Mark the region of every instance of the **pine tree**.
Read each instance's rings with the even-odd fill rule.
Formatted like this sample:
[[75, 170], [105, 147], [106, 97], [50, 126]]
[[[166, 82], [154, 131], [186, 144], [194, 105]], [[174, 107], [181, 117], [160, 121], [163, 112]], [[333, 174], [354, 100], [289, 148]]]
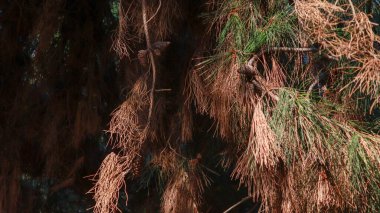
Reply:
[[[378, 1], [356, 2], [346, 1], [306, 0], [251, 1], [243, 0], [197, 1], [189, 4], [184, 1], [154, 1], [142, 0], [133, 2], [121, 1], [119, 8], [119, 28], [114, 47], [121, 57], [129, 57], [132, 61], [138, 52], [140, 76], [122, 105], [113, 113], [109, 128], [110, 142], [118, 152], [109, 156], [118, 156], [116, 161], [104, 161], [95, 186], [95, 212], [114, 212], [117, 208], [117, 191], [126, 184], [120, 176], [132, 176], [136, 159], [145, 158], [143, 172], [151, 175], [141, 177], [144, 183], [157, 177], [164, 182], [161, 208], [162, 212], [198, 212], [205, 203], [203, 197], [205, 188], [213, 186], [209, 167], [214, 168], [220, 166], [243, 186], [247, 187], [249, 196], [261, 205], [260, 210], [267, 212], [362, 211], [376, 212], [380, 210], [380, 140], [377, 124], [379, 96], [380, 38], [371, 14], [378, 14], [373, 8], [378, 8]], [[179, 44], [180, 40], [170, 42], [173, 34], [183, 32], [195, 42], [185, 47], [192, 53], [186, 60], [190, 63], [183, 67], [165, 67], [170, 60], [184, 60], [175, 56], [170, 48]], [[194, 134], [198, 131], [206, 131], [225, 146], [214, 147], [198, 142]], [[169, 54], [152, 47], [154, 42], [166, 42]], [[211, 156], [217, 152], [220, 163], [212, 164]], [[116, 181], [114, 177], [119, 177], [116, 187], [109, 188], [109, 183]], [[205, 127], [207, 116], [212, 122], [212, 126]], [[146, 42], [144, 50], [138, 50], [142, 41]], [[188, 22], [185, 30], [179, 24]], [[204, 119], [196, 119], [200, 114]]]
[[[276, 212], [376, 212], [380, 211], [380, 122], [379, 118], [380, 16], [380, 2], [376, 0], [361, 1], [357, 0], [186, 0], [92, 1], [88, 0], [60, 1], [19, 0], [0, 2], [0, 139], [2, 147], [0, 154], [0, 212], [75, 211], [51, 208], [47, 202], [38, 207], [36, 188], [25, 187], [26, 182], [41, 184], [45, 179], [47, 189], [42, 190], [49, 199], [64, 188], [76, 185], [77, 191], [87, 191], [93, 185], [94, 212], [124, 212], [128, 209], [138, 212], [231, 212], [251, 201], [251, 211]], [[98, 170], [95, 159], [104, 158], [92, 184], [82, 177]], [[108, 140], [108, 148], [100, 147]]]

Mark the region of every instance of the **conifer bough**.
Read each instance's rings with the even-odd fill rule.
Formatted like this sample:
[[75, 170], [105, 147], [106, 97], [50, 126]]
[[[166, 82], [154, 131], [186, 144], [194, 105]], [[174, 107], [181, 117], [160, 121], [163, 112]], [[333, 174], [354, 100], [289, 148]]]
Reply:
[[[378, 109], [380, 89], [380, 53], [372, 44], [380, 41], [379, 36], [373, 30], [374, 24], [359, 1], [296, 0], [262, 1], [235, 0], [199, 1], [197, 8], [198, 14], [187, 14], [185, 1], [144, 1], [119, 3], [127, 6], [134, 26], [128, 28], [128, 33], [140, 36], [135, 45], [146, 39], [147, 51], [139, 51], [139, 59], [148, 53], [152, 70], [152, 86], [148, 89], [149, 79], [148, 70], [144, 70], [126, 100], [114, 113], [109, 127], [110, 141], [119, 152], [110, 154], [105, 160], [95, 179], [99, 180], [94, 187], [96, 205], [95, 212], [112, 212], [117, 210], [118, 191], [125, 185], [121, 177], [130, 175], [135, 159], [144, 159], [144, 163], [139, 163], [147, 174], [140, 177], [148, 188], [156, 177], [162, 184], [161, 212], [200, 212], [208, 205], [204, 190], [215, 186], [211, 183], [216, 174], [208, 172], [221, 166], [227, 171], [232, 171], [231, 178], [239, 180], [241, 187], [247, 187], [249, 197], [260, 205], [260, 210], [267, 212], [300, 212], [343, 211], [380, 212], [380, 137], [377, 122], [370, 119], [371, 113]], [[182, 84], [170, 93], [155, 93], [155, 84], [164, 85], [164, 81], [160, 76], [174, 71], [162, 69], [158, 73], [158, 64], [166, 62], [155, 59], [149, 32], [153, 41], [165, 41], [177, 30], [174, 23], [183, 23], [189, 16], [205, 24], [192, 29], [199, 38], [192, 57], [191, 66], [183, 66], [185, 77], [176, 76]], [[192, 138], [193, 132], [200, 130], [215, 137], [226, 149], [217, 151], [220, 164], [213, 164], [209, 155], [216, 152], [203, 143], [191, 148], [185, 144], [197, 143]], [[162, 103], [163, 97], [172, 97], [176, 94], [176, 114], [170, 117], [169, 125], [162, 125], [168, 112]], [[195, 113], [210, 118], [215, 124], [210, 129], [194, 122]], [[318, 78], [322, 74], [327, 75], [326, 82], [322, 84]], [[120, 10], [120, 24], [125, 16], [125, 10]], [[319, 93], [315, 90], [324, 86], [325, 92]], [[144, 27], [145, 35], [141, 34], [139, 25]], [[201, 153], [201, 159], [189, 153]], [[148, 28], [147, 17], [153, 17]], [[123, 54], [123, 48], [116, 48], [119, 54]], [[120, 42], [129, 39], [117, 38], [120, 47]], [[302, 60], [306, 57], [310, 60], [306, 63]], [[318, 49], [312, 44], [319, 44]], [[115, 185], [107, 188], [110, 183]]]

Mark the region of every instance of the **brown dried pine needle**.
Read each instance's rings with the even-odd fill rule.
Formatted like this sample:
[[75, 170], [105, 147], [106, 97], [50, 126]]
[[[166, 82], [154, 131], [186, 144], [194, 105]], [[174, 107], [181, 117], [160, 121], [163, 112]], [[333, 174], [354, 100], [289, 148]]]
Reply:
[[194, 185], [190, 181], [189, 174], [183, 171], [181, 171], [174, 176], [168, 184], [163, 195], [162, 209], [162, 212], [167, 213], [189, 212], [193, 212], [195, 213], [199, 212], [198, 209], [198, 202], [195, 196]]
[[121, 212], [119, 208], [117, 207], [120, 189], [124, 186], [125, 188], [125, 176], [129, 170], [125, 167], [123, 159], [114, 153], [110, 153], [103, 161], [99, 171], [95, 174], [94, 179], [97, 182], [90, 192], [94, 194], [95, 206], [93, 207], [95, 213]]
[[[319, 43], [328, 54], [330, 56], [337, 59], [344, 58], [358, 62], [359, 66], [356, 71], [359, 72], [353, 81], [352, 95], [357, 90], [371, 96], [374, 101], [373, 105], [378, 104], [379, 92], [380, 88], [378, 82], [379, 76], [378, 72], [379, 62], [379, 54], [373, 44], [380, 41], [380, 37], [374, 33], [373, 28], [375, 24], [371, 22], [368, 15], [362, 12], [356, 12], [350, 0], [349, 2], [351, 6], [344, 5], [340, 6], [333, 4], [323, 0], [311, 0], [303, 1], [299, 0], [295, 2], [295, 10], [300, 24], [311, 41]], [[349, 14], [352, 19], [343, 19], [341, 14]], [[340, 33], [337, 30], [339, 24], [343, 26]]]
[[121, 148], [125, 150], [130, 150], [134, 146], [139, 146], [145, 139], [147, 135], [147, 132], [145, 128], [144, 118], [146, 117], [146, 109], [148, 105], [148, 92], [146, 82], [146, 78], [142, 76], [135, 84], [127, 99], [117, 110], [112, 113], [112, 118], [109, 125], [110, 126], [108, 131], [111, 135], [110, 139], [110, 143], [115, 147]]
[[268, 124], [268, 122], [265, 115], [264, 115], [261, 102], [258, 102], [255, 107], [253, 116], [252, 121], [251, 130], [247, 150], [247, 155], [254, 158], [254, 162], [256, 162], [259, 167], [265, 167], [269, 168], [275, 166], [281, 158], [281, 153], [279, 145], [277, 141], [276, 136]]

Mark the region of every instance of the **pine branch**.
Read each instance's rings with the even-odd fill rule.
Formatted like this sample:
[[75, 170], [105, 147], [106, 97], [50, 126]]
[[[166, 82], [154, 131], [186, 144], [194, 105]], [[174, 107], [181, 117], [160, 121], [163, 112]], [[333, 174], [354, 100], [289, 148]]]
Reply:
[[267, 89], [255, 80], [252, 80], [252, 82], [253, 84], [264, 92], [268, 93], [268, 95], [272, 98], [277, 101], [279, 101], [279, 97]]
[[[249, 82], [251, 83], [264, 92], [264, 93], [268, 93], [268, 95], [272, 98], [277, 101], [279, 100], [279, 97], [273, 93], [260, 83], [257, 81], [253, 79], [252, 78]], [[252, 68], [251, 68], [252, 66], [247, 65], [243, 68], [238, 70], [238, 73], [249, 76], [253, 76], [258, 77], [260, 76], [256, 75], [255, 74]]]
[[313, 47], [297, 48], [289, 47], [273, 47], [269, 48], [266, 52], [273, 51], [277, 51], [294, 52], [316, 52], [320, 49], [319, 48]]
[[145, 22], [148, 23], [158, 14], [158, 13], [160, 9], [162, 4], [161, 0], [159, 1], [159, 5], [158, 8], [157, 8], [155, 13], [150, 17], [148, 21]]
[[319, 82], [319, 78], [317, 76], [313, 83], [309, 86], [307, 93], [307, 97], [309, 97], [313, 89]]
[[[152, 114], [154, 105], [154, 95], [156, 78], [157, 70], [155, 60], [152, 51], [149, 51], [149, 57], [151, 62], [152, 68], [152, 83], [150, 93], [150, 104], [149, 108], [148, 121], [147, 126], [150, 125], [151, 119]], [[152, 49], [151, 41], [150, 39], [148, 25], [146, 7], [146, 0], [142, 0], [142, 12], [143, 20], [144, 30], [146, 41], [147, 49]]]
[[279, 97], [273, 93], [266, 87], [263, 84], [264, 80], [258, 75], [255, 73], [252, 63], [253, 65], [254, 60], [258, 58], [257, 57], [256, 55], [252, 57], [242, 68], [238, 69], [238, 73], [245, 75], [254, 77], [258, 79], [258, 81], [254, 80], [256, 79], [251, 79], [250, 82], [265, 93], [268, 93], [269, 96], [276, 101], [280, 100], [279, 99]]
[[[265, 53], [278, 51], [289, 52], [317, 52], [322, 49], [315, 47], [271, 47], [261, 52], [261, 54]], [[322, 54], [327, 58], [328, 58], [332, 60], [338, 60], [338, 58], [336, 58], [327, 54]]]
[[231, 211], [231, 210], [235, 208], [244, 202], [250, 199], [251, 197], [252, 196], [248, 196], [244, 198], [229, 208], [222, 213], [227, 213]]
[[[356, 13], [354, 5], [352, 1], [350, 0], [348, 0], [349, 4], [351, 8], [352, 13], [354, 18], [356, 17]], [[358, 23], [357, 20], [356, 22]]]

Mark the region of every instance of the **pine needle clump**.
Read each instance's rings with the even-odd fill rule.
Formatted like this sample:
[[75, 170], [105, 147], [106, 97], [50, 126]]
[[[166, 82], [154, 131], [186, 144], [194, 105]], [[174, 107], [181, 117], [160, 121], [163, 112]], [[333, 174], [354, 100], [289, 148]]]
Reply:
[[127, 99], [113, 114], [113, 118], [111, 119], [109, 132], [111, 136], [110, 141], [114, 148], [121, 150], [120, 154], [110, 153], [104, 160], [98, 172], [94, 177], [96, 184], [92, 190], [96, 204], [94, 208], [94, 212], [116, 212], [118, 209], [117, 205], [119, 196], [119, 190], [124, 186], [125, 188], [125, 179], [127, 174], [133, 174], [136, 161], [139, 161], [140, 153], [148, 133], [147, 128], [144, 124], [144, 109], [147, 105], [148, 99], [148, 93], [146, 83], [146, 78], [143, 77], [138, 79], [131, 91]]
[[124, 178], [128, 171], [128, 167], [126, 167], [124, 160], [113, 152], [104, 159], [98, 173], [94, 176], [96, 183], [94, 187], [91, 192], [95, 194], [94, 198], [96, 202], [94, 209], [95, 212], [116, 212], [120, 211], [117, 205], [119, 197], [119, 191], [123, 186], [126, 187]]
[[336, 59], [351, 60], [357, 62], [356, 70], [357, 74], [355, 78], [351, 81], [353, 91], [359, 91], [370, 96], [373, 101], [373, 105], [378, 104], [379, 97], [378, 96], [380, 90], [378, 86], [378, 66], [380, 62], [379, 56], [380, 56], [379, 50], [374, 47], [374, 44], [380, 42], [380, 36], [375, 34], [373, 29], [376, 24], [372, 23], [369, 16], [363, 12], [358, 12], [350, 0], [347, 5], [341, 5], [333, 4], [327, 1], [316, 0], [302, 1], [295, 1], [295, 11], [298, 17], [300, 23], [303, 29], [311, 41], [319, 43], [328, 55]]
[[147, 133], [144, 124], [144, 109], [147, 105], [148, 99], [148, 92], [146, 82], [146, 78], [142, 76], [135, 84], [131, 91], [129, 96], [125, 102], [113, 113], [113, 116], [110, 122], [110, 127], [109, 132], [111, 135], [110, 141], [114, 147], [120, 148], [124, 150], [135, 150], [134, 147], [138, 146], [146, 139]]

